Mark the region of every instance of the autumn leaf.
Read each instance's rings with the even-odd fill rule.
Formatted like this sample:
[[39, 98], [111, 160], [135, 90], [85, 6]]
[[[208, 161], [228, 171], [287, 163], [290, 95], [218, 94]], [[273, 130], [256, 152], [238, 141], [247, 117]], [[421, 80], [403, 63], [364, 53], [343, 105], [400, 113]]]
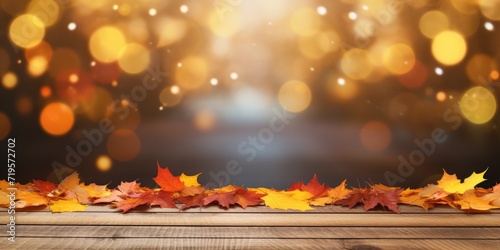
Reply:
[[263, 201], [261, 198], [265, 195], [263, 194], [259, 194], [254, 191], [250, 191], [245, 189], [241, 187], [237, 187], [236, 190], [235, 197], [236, 195], [236, 203], [238, 204], [244, 209], [249, 206], [255, 206], [260, 205]]
[[410, 205], [419, 206], [423, 208], [427, 211], [429, 209], [433, 207], [433, 203], [427, 198], [423, 197], [419, 195], [423, 188], [413, 189], [408, 188], [400, 193], [399, 197], [399, 202], [405, 204]]
[[69, 212], [82, 211], [86, 210], [88, 206], [86, 205], [81, 205], [79, 201], [75, 199], [70, 199], [72, 200], [62, 200], [52, 201], [49, 207], [50, 209], [53, 213], [62, 212]]
[[454, 199], [450, 197], [450, 194], [437, 185], [430, 184], [421, 190], [418, 196], [433, 204], [440, 204], [447, 205], [454, 208], [456, 207], [454, 203], [453, 204]]
[[48, 200], [45, 196], [38, 193], [39, 192], [27, 191], [17, 190], [16, 193], [16, 198], [19, 200], [15, 203], [17, 208], [22, 208], [36, 206], [41, 206], [46, 205], [48, 204]]
[[78, 176], [78, 173], [75, 171], [70, 175], [65, 178], [58, 186], [58, 191], [61, 192], [61, 193], [74, 188], [75, 187], [79, 185], [80, 180]]
[[190, 186], [191, 187], [184, 188], [184, 189], [180, 191], [179, 195], [182, 196], [186, 197], [189, 196], [194, 196], [202, 193], [206, 190], [205, 189], [204, 187]]
[[183, 182], [184, 186], [187, 187], [192, 187], [192, 186], [196, 187], [200, 186], [197, 179], [198, 177], [201, 173], [196, 174], [196, 175], [191, 176], [185, 175], [183, 172], [180, 177], [181, 182]]
[[322, 196], [326, 196], [328, 191], [329, 187], [319, 183], [316, 173], [307, 185], [305, 185], [301, 182], [292, 184], [292, 185], [288, 190], [288, 191], [292, 191], [297, 190], [309, 192], [312, 196], [311, 199], [314, 199]]
[[489, 201], [491, 205], [498, 206], [500, 206], [500, 184], [498, 184], [492, 188], [492, 192], [489, 193], [482, 196], [481, 195], [481, 199]]
[[313, 210], [313, 208], [309, 206], [308, 201], [312, 196], [309, 192], [299, 191], [301, 190], [285, 191], [276, 191], [271, 189], [265, 188], [254, 188], [248, 190], [253, 191], [259, 194], [263, 194], [266, 195], [261, 198], [264, 202], [266, 206], [275, 209], [279, 209], [286, 210], [291, 209], [303, 211], [309, 210]]
[[157, 167], [158, 171], [157, 175], [154, 179], [154, 180], [162, 189], [163, 190], [167, 192], [177, 192], [182, 190], [185, 186], [183, 182], [181, 181], [180, 177], [177, 177], [173, 176], [167, 167], [164, 169], [160, 167], [159, 163], [157, 163]]
[[344, 180], [341, 184], [334, 188], [329, 189], [327, 192], [328, 196], [320, 197], [315, 199], [310, 202], [310, 205], [315, 206], [324, 206], [328, 204], [332, 204], [339, 200], [340, 200], [346, 197], [350, 192], [350, 190], [346, 188], [346, 180]]
[[173, 193], [168, 192], [161, 190], [160, 191], [154, 192], [151, 196], [150, 202], [149, 200], [150, 205], [158, 205], [162, 208], [177, 208], [177, 207], [172, 196]]
[[180, 197], [176, 198], [176, 201], [182, 204], [184, 204], [181, 208], [181, 210], [194, 207], [199, 207], [203, 206], [204, 198], [206, 197], [206, 193], [203, 193], [192, 196], [182, 197]]
[[362, 202], [364, 197], [368, 194], [369, 190], [364, 188], [354, 188], [346, 197], [334, 203], [344, 206], [346, 206], [350, 209], [357, 205], [357, 204]]
[[123, 199], [119, 201], [113, 203], [117, 208], [122, 210], [124, 214], [128, 211], [141, 205], [147, 204], [151, 202], [153, 198], [152, 197], [152, 191], [145, 191], [147, 192], [138, 193], [132, 197], [126, 197]]
[[389, 187], [381, 184], [377, 184], [369, 188], [369, 192], [363, 200], [364, 206], [365, 211], [372, 209], [378, 205], [389, 208], [392, 211], [399, 214], [398, 205], [397, 206], [398, 200], [398, 195], [403, 191], [399, 188]]
[[476, 196], [474, 190], [469, 190], [460, 195], [458, 195], [458, 199], [454, 203], [458, 205], [459, 205], [462, 210], [470, 210], [468, 209], [476, 210], [485, 211], [493, 209], [497, 209], [500, 208], [500, 206], [491, 205], [489, 200]]
[[33, 180], [33, 183], [35, 187], [41, 195], [45, 196], [57, 189], [56, 185], [54, 183], [47, 181], [37, 180]]
[[449, 193], [457, 193], [462, 194], [468, 190], [474, 189], [476, 185], [486, 180], [483, 177], [487, 170], [487, 169], [483, 172], [478, 174], [474, 173], [463, 181], [463, 183], [458, 179], [455, 174], [450, 175], [444, 170], [443, 176], [438, 182], [438, 186], [442, 188], [445, 191]]

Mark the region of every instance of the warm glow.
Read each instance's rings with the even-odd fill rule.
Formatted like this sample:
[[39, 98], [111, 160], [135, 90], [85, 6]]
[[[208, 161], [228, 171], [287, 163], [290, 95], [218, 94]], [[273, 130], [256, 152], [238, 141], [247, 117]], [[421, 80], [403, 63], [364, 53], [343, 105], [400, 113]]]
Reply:
[[136, 74], [141, 72], [145, 70], [148, 66], [150, 62], [150, 57], [149, 52], [144, 46], [135, 43], [131, 43], [124, 46], [120, 52], [118, 62], [122, 70], [130, 74]]
[[371, 57], [367, 51], [360, 49], [355, 48], [348, 51], [344, 54], [341, 60], [340, 65], [343, 72], [348, 76], [353, 79], [359, 80], [367, 78], [371, 73], [373, 69], [373, 63]]
[[106, 155], [100, 155], [96, 160], [96, 167], [102, 172], [106, 172], [110, 170], [112, 166], [112, 161], [110, 157]]
[[495, 96], [487, 89], [483, 87], [473, 87], [466, 91], [463, 95], [460, 101], [460, 109], [463, 116], [472, 123], [477, 124], [482, 124], [486, 123], [492, 119], [495, 114], [497, 107]]
[[436, 35], [445, 30], [449, 29], [449, 20], [447, 16], [442, 12], [433, 10], [434, 11], [429, 11], [424, 14], [420, 19], [419, 24], [420, 31], [427, 37], [433, 39]]
[[5, 89], [12, 89], [16, 87], [18, 82], [18, 78], [17, 77], [14, 73], [10, 72], [8, 72], [4, 74], [2, 78], [2, 84]]
[[383, 56], [383, 62], [384, 66], [389, 72], [393, 74], [398, 75], [404, 74], [408, 72], [414, 67], [415, 63], [415, 55], [411, 47], [405, 44], [399, 43], [400, 44], [395, 44], [389, 47], [384, 51]]
[[105, 63], [109, 63], [115, 61], [119, 58], [120, 52], [125, 45], [126, 42], [123, 34], [120, 30], [113, 26], [104, 26], [94, 31], [89, 40], [89, 48], [92, 55], [97, 60]]
[[51, 26], [59, 19], [60, 13], [60, 8], [58, 3], [54, 0], [32, 0], [28, 6], [27, 13], [37, 17], [41, 20], [44, 26], [47, 27]]
[[17, 17], [13, 21], [10, 26], [9, 35], [13, 43], [18, 46], [24, 48], [30, 48], [35, 46], [42, 41], [45, 34], [45, 30], [43, 22], [37, 17], [33, 15], [26, 14]]
[[313, 35], [319, 31], [321, 24], [321, 20], [317, 13], [312, 9], [308, 8], [304, 8], [296, 11], [292, 14], [290, 22], [290, 26], [294, 32], [301, 36], [309, 36]]
[[381, 152], [387, 149], [390, 144], [392, 140], [392, 135], [391, 131], [388, 126], [384, 123], [380, 121], [372, 121], [363, 125], [361, 129], [359, 134], [360, 140], [364, 148], [369, 151], [376, 152]]
[[177, 83], [182, 87], [189, 90], [196, 89], [202, 85], [207, 79], [208, 75], [208, 67], [206, 62], [204, 58], [198, 57], [186, 57], [181, 61], [182, 67], [176, 68], [175, 78]]
[[74, 116], [73, 112], [69, 107], [69, 106], [61, 102], [54, 102], [45, 106], [42, 111], [40, 117], [40, 123], [42, 127], [45, 132], [51, 135], [58, 136], [63, 135], [70, 131], [73, 126], [74, 122]]
[[453, 65], [457, 64], [462, 61], [467, 51], [467, 45], [465, 40], [462, 35], [456, 32], [452, 31], [445, 31], [440, 33], [433, 39], [432, 44], [432, 53], [435, 59], [441, 63], [445, 65]]
[[133, 131], [126, 129], [120, 129], [113, 132], [109, 137], [107, 141], [107, 149], [110, 156], [114, 159], [124, 162], [129, 161], [135, 158], [139, 153], [141, 149], [141, 142], [139, 138]]
[[308, 86], [304, 83], [296, 80], [291, 80], [293, 81], [289, 81], [282, 85], [279, 91], [279, 101], [282, 107], [287, 110], [291, 112], [300, 112], [306, 109], [310, 105], [312, 97], [312, 93]]

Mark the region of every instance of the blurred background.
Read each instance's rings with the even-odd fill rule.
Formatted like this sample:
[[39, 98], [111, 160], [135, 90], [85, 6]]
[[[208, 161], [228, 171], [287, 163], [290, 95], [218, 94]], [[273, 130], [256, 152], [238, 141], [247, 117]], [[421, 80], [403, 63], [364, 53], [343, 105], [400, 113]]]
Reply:
[[[115, 186], [122, 181], [138, 180], [142, 184], [154, 187], [152, 177], [156, 176], [156, 163], [169, 167], [175, 175], [203, 172], [198, 181], [211, 187], [228, 184], [285, 188], [295, 181], [308, 180], [317, 172], [320, 181], [334, 186], [347, 177], [349, 186], [365, 186], [367, 182], [408, 187], [423, 186], [440, 178], [443, 168], [461, 178], [489, 168], [484, 186], [491, 186], [500, 180], [500, 117], [497, 112], [500, 83], [498, 65], [500, 61], [500, 0], [338, 0], [334, 1], [264, 0], [155, 1], [151, 0], [2, 0], [0, 8], [0, 139], [5, 163], [8, 137], [16, 140], [16, 180], [24, 183], [36, 178], [58, 182], [73, 171], [78, 171], [83, 181]], [[8, 171], [5, 167], [0, 176], [4, 180]]]

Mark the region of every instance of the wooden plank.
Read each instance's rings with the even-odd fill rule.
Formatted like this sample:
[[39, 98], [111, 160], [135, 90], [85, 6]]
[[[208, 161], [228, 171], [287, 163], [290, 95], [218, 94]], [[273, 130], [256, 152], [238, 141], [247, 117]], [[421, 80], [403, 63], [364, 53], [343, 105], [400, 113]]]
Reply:
[[[339, 213], [343, 214], [362, 213], [366, 213], [362, 206], [357, 206], [352, 209], [348, 209], [347, 207], [335, 206], [317, 207], [313, 210], [309, 210], [305, 212], [291, 210], [283, 211], [285, 210], [272, 209], [266, 206], [248, 207], [246, 209], [236, 206], [228, 210], [225, 210], [217, 206], [208, 206], [210, 207], [198, 208], [193, 208], [182, 211], [184, 213], [211, 213], [215, 212], [226, 213]], [[431, 213], [442, 214], [457, 214], [478, 213], [480, 211], [470, 212], [443, 206], [437, 207], [426, 211], [420, 207], [412, 206], [400, 205], [399, 209], [402, 214], [427, 214]], [[153, 207], [149, 210], [147, 206], [143, 206], [128, 212], [131, 213], [178, 213], [179, 209]], [[104, 205], [92, 205], [87, 208], [86, 212], [93, 212], [120, 213], [121, 211], [110, 206]], [[16, 209], [16, 211], [23, 212], [50, 212], [48, 207], [28, 207], [30, 208]], [[368, 213], [394, 213], [391, 211], [380, 208], [368, 211]], [[500, 214], [500, 209], [482, 213]], [[0, 213], [7, 210], [4, 208], [0, 208]]]
[[243, 216], [237, 213], [129, 213], [125, 214], [117, 213], [95, 213], [81, 212], [48, 214], [44, 216], [36, 212], [19, 212], [16, 217], [16, 224], [30, 224], [105, 225], [159, 225], [182, 226], [304, 226], [373, 226], [430, 227], [434, 226], [449, 227], [482, 227], [498, 227], [500, 223], [500, 214], [449, 214], [445, 215], [439, 214], [374, 214], [370, 213], [356, 214], [327, 214], [305, 213], [276, 213], [260, 214], [256, 213], [249, 216]]
[[181, 226], [173, 227], [149, 226], [82, 226], [38, 225], [19, 225], [16, 229], [18, 237], [51, 237], [56, 238], [61, 237], [82, 238], [105, 238], [109, 237], [118, 238], [136, 238], [140, 237], [149, 238], [279, 238], [304, 239], [311, 238], [334, 239], [363, 239], [392, 238], [425, 239], [498, 239], [500, 235], [500, 227], [494, 228], [457, 228], [443, 227], [445, 228], [415, 227], [411, 228], [407, 227], [185, 227]]
[[180, 239], [162, 238], [90, 238], [18, 238], [15, 243], [10, 243], [4, 246], [9, 249], [122, 249], [177, 249], [184, 248], [191, 249], [195, 248], [212, 249], [445, 249], [464, 250], [479, 249], [484, 250], [497, 249], [500, 244], [500, 240], [423, 240], [389, 239], [351, 240], [321, 239], [223, 239], [207, 238], [203, 239], [185, 238]]

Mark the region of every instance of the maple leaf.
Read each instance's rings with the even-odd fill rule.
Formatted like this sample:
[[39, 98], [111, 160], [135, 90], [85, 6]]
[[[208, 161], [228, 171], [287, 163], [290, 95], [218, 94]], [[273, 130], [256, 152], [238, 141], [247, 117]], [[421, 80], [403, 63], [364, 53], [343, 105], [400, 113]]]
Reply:
[[370, 191], [366, 197], [363, 197], [364, 208], [366, 212], [367, 211], [374, 208], [375, 206], [380, 205], [388, 208], [392, 211], [399, 214], [398, 205], [397, 206], [398, 199], [398, 195], [403, 191], [399, 188], [392, 188], [381, 184], [373, 185], [369, 190]]
[[181, 208], [181, 210], [186, 210], [184, 209], [195, 207], [199, 207], [203, 206], [204, 198], [207, 196], [206, 193], [203, 193], [192, 196], [182, 197], [180, 197], [176, 198], [176, 201], [182, 204], [184, 204]]
[[419, 206], [423, 208], [427, 211], [429, 209], [433, 207], [433, 203], [428, 200], [430, 199], [421, 196], [419, 195], [423, 188], [413, 189], [408, 188], [400, 193], [398, 198], [400, 203], [411, 205]]
[[322, 196], [326, 196], [328, 191], [329, 187], [319, 183], [316, 173], [313, 177], [306, 186], [301, 182], [292, 184], [292, 185], [288, 190], [288, 191], [292, 191], [297, 190], [309, 192], [312, 196], [311, 199], [314, 199]]
[[153, 178], [154, 180], [162, 189], [163, 190], [167, 192], [176, 192], [180, 191], [185, 187], [183, 182], [179, 179], [181, 178], [173, 176], [167, 167], [164, 169], [160, 167], [159, 163], [157, 163], [157, 168], [158, 170], [157, 177]]
[[10, 199], [8, 195], [10, 194], [3, 192], [2, 188], [1, 190], [0, 188], [0, 207], [9, 207], [10, 203]]
[[89, 197], [96, 198], [100, 198], [105, 197], [111, 195], [111, 191], [107, 188], [107, 185], [97, 185], [94, 183], [88, 184], [90, 185], [84, 185], [83, 183], [79, 185], [87, 192]]
[[492, 205], [491, 205], [489, 200], [476, 196], [474, 190], [468, 190], [461, 195], [457, 195], [460, 197], [454, 203], [458, 205], [459, 205], [462, 210], [471, 210], [469, 209], [476, 210], [485, 211], [493, 209], [497, 209], [500, 208], [500, 206]]
[[487, 170], [487, 169], [483, 172], [478, 174], [474, 173], [463, 181], [463, 183], [458, 179], [455, 174], [450, 175], [444, 170], [443, 176], [438, 182], [438, 186], [444, 190], [449, 193], [457, 193], [462, 194], [468, 190], [473, 189], [478, 184], [486, 180], [483, 177]]
[[125, 213], [130, 210], [137, 207], [138, 206], [150, 203], [152, 200], [152, 191], [148, 191], [150, 192], [145, 192], [139, 193], [134, 197], [126, 197], [123, 199], [119, 201], [113, 203], [116, 207], [120, 209]]
[[447, 205], [454, 208], [456, 207], [454, 203], [452, 202], [454, 201], [450, 196], [450, 194], [437, 185], [430, 184], [421, 190], [418, 196], [423, 198], [428, 202], [432, 203], [433, 204], [442, 204]]
[[135, 181], [131, 182], [121, 182], [121, 184], [117, 187], [118, 191], [119, 189], [123, 194], [128, 195], [132, 193], [137, 193], [141, 192], [141, 190], [140, 183], [138, 183]]
[[354, 188], [346, 197], [334, 203], [344, 206], [348, 206], [349, 210], [355, 206], [359, 203], [362, 202], [364, 197], [368, 195], [369, 190], [365, 188]]
[[207, 196], [204, 198], [203, 205], [205, 206], [213, 202], [217, 202], [220, 206], [226, 209], [228, 209], [230, 205], [234, 205], [237, 201], [237, 197], [235, 196], [236, 190], [235, 186], [229, 185], [224, 187], [206, 192]]
[[75, 199], [70, 199], [72, 200], [62, 200], [52, 201], [49, 207], [50, 209], [53, 213], [60, 212], [69, 212], [82, 211], [86, 210], [88, 206], [87, 205], [83, 205]]
[[332, 204], [339, 200], [340, 200], [346, 197], [350, 192], [350, 190], [346, 188], [346, 180], [345, 180], [340, 184], [334, 188], [329, 189], [327, 192], [328, 196], [320, 197], [319, 197], [315, 199], [310, 202], [310, 205], [317, 206], [324, 206], [328, 204]]
[[204, 187], [189, 186], [191, 187], [184, 188], [184, 189], [180, 191], [179, 195], [182, 196], [186, 197], [189, 196], [194, 196], [203, 193], [205, 191]]
[[78, 174], [75, 170], [75, 172], [65, 178], [58, 186], [58, 191], [60, 192], [64, 192], [68, 190], [72, 189], [78, 185], [80, 181], [79, 176], [78, 178]]
[[196, 174], [196, 175], [191, 176], [185, 175], [183, 172], [180, 177], [181, 182], [183, 182], [184, 186], [187, 187], [192, 187], [192, 186], [196, 187], [201, 186], [198, 182], [197, 178], [201, 173]]
[[149, 201], [150, 205], [158, 205], [162, 208], [177, 208], [177, 207], [172, 196], [173, 193], [168, 192], [161, 190], [156, 192], [155, 192], [150, 196], [150, 200]]
[[236, 203], [238, 204], [244, 209], [249, 206], [255, 206], [259, 205], [264, 201], [260, 198], [264, 196], [264, 194], [259, 194], [254, 191], [250, 191], [245, 189], [241, 187], [237, 187], [236, 190], [235, 197], [236, 195]]
[[253, 188], [249, 191], [253, 191], [259, 194], [263, 194], [266, 195], [261, 198], [264, 202], [266, 206], [275, 209], [279, 209], [286, 210], [291, 209], [303, 211], [309, 210], [313, 210], [313, 208], [309, 206], [308, 201], [312, 196], [309, 192], [299, 191], [301, 190], [285, 191], [278, 191], [266, 188]]
[[481, 199], [489, 201], [491, 205], [498, 206], [500, 206], [500, 184], [498, 184], [493, 187], [492, 192], [489, 193], [481, 196]]
[[38, 180], [34, 180], [32, 181], [35, 187], [41, 195], [45, 196], [46, 195], [47, 195], [58, 188], [56, 186], [54, 183], [47, 181]]
[[86, 203], [90, 202], [90, 196], [86, 189], [81, 186], [82, 185], [78, 185], [74, 187], [65, 191], [64, 194], [65, 194], [64, 198], [69, 200], [72, 199], [76, 199], [81, 203]]
[[38, 206], [47, 205], [49, 200], [45, 197], [47, 196], [42, 195], [37, 192], [27, 191], [17, 190], [16, 193], [16, 197], [18, 200], [16, 203], [16, 207], [19, 208], [29, 207], [34, 206]]

